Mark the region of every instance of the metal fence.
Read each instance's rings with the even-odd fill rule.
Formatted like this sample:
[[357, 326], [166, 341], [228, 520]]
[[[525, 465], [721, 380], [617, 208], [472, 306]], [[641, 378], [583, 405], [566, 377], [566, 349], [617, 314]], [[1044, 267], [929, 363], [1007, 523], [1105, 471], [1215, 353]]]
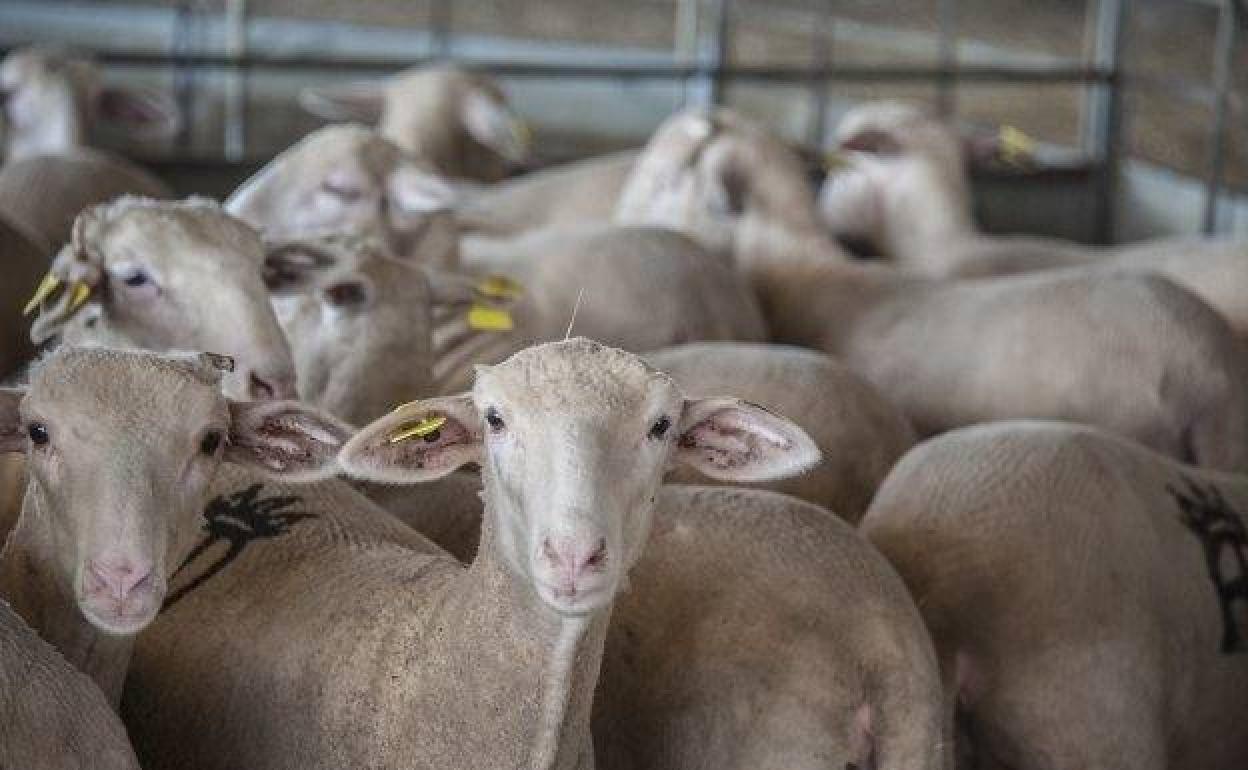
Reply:
[[682, 83], [685, 103], [712, 105], [721, 102], [727, 85], [738, 83], [771, 83], [807, 87], [812, 107], [806, 140], [818, 147], [827, 141], [826, 108], [833, 83], [935, 84], [939, 109], [945, 116], [956, 116], [959, 85], [977, 83], [1015, 85], [1062, 84], [1085, 87], [1080, 148], [1094, 173], [1097, 239], [1108, 243], [1114, 231], [1114, 211], [1124, 143], [1123, 96], [1125, 87], [1164, 89], [1176, 98], [1212, 105], [1214, 117], [1208, 129], [1209, 162], [1204, 178], [1203, 230], [1212, 233], [1218, 228], [1219, 201], [1224, 192], [1224, 165], [1231, 128], [1232, 67], [1242, 28], [1248, 19], [1243, 0], [1183, 0], [1219, 7], [1212, 85], [1206, 86], [1158, 78], [1131, 77], [1123, 68], [1125, 18], [1133, 0], [1088, 0], [1087, 11], [1090, 47], [1084, 60], [987, 66], [959, 62], [959, 0], [938, 0], [938, 55], [934, 66], [857, 66], [836, 62], [828, 41], [836, 21], [836, 2], [824, 0], [819, 8], [819, 39], [814, 66], [751, 66], [730, 64], [727, 53], [733, 33], [731, 0], [678, 0], [675, 43], [670, 60], [654, 64], [614, 63], [608, 61], [562, 62], [473, 60], [456, 56], [453, 1], [433, 0], [429, 31], [432, 39], [427, 57], [402, 60], [350, 59], [303, 56], [283, 58], [260, 56], [246, 49], [246, 0], [226, 0], [226, 42], [222, 53], [197, 52], [195, 26], [202, 15], [189, 0], [180, 5], [170, 54], [99, 52], [99, 60], [117, 66], [172, 67], [177, 98], [186, 107], [194, 101], [195, 72], [214, 69], [232, 74], [226, 97], [225, 158], [242, 158], [246, 147], [248, 78], [257, 71], [335, 70], [374, 74], [437, 61], [454, 60], [463, 66], [513, 78], [584, 78], [632, 81], [655, 80]]

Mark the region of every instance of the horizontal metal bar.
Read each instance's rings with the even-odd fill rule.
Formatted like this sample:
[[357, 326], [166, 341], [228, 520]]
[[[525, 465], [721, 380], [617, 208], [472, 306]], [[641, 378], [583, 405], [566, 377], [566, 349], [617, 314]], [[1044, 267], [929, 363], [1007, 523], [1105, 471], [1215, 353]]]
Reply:
[[[926, 82], [943, 78], [966, 82], [1001, 83], [1110, 83], [1118, 79], [1115, 72], [1103, 69], [1069, 65], [962, 65], [955, 67], [930, 66], [870, 67], [842, 65], [806, 67], [784, 66], [728, 66], [719, 68], [693, 63], [619, 64], [598, 64], [594, 65], [457, 59], [456, 63], [465, 68], [510, 77], [542, 77], [652, 79], [678, 79], [718, 75], [727, 80], [803, 84], [819, 81], [846, 82]], [[178, 64], [195, 68], [228, 70], [243, 68], [251, 69], [386, 72], [436, 62], [428, 58], [401, 61], [374, 59], [331, 59], [311, 57], [274, 58], [249, 56], [237, 59], [215, 54], [197, 54], [177, 57]], [[98, 61], [118, 66], [169, 66], [175, 58], [162, 53], [120, 52], [100, 51], [94, 54]]]

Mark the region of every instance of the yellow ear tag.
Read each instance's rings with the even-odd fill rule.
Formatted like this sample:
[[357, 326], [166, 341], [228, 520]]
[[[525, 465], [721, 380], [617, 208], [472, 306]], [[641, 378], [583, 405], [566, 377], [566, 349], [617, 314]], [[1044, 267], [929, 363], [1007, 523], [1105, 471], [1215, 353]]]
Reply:
[[498, 332], [509, 331], [514, 328], [514, 322], [509, 312], [503, 309], [495, 308], [480, 304], [474, 304], [470, 309], [468, 315], [468, 324], [472, 330]]
[[511, 129], [516, 140], [521, 147], [527, 148], [531, 145], [532, 139], [532, 131], [527, 121], [517, 117], [511, 121]]
[[1010, 125], [1005, 125], [1000, 128], [998, 138], [1000, 150], [1000, 154], [1005, 161], [1012, 163], [1018, 163], [1028, 160], [1033, 156], [1035, 148], [1035, 141], [1028, 135], [1022, 131]]
[[519, 297], [523, 292], [523, 287], [517, 282], [503, 275], [489, 275], [475, 287], [479, 293], [490, 298], [503, 299], [510, 299]]
[[402, 428], [388, 439], [387, 443], [392, 444], [399, 443], [416, 437], [425, 438], [431, 441], [436, 440], [438, 431], [447, 423], [447, 418], [443, 416], [430, 416]]
[[85, 283], [78, 282], [73, 285], [72, 291], [73, 291], [69, 309], [70, 313], [74, 313], [86, 303], [91, 294], [91, 287]]
[[60, 285], [60, 280], [53, 273], [49, 272], [41, 281], [32, 297], [25, 306], [23, 312], [24, 315], [29, 315], [35, 312], [45, 300], [49, 298], [56, 290]]

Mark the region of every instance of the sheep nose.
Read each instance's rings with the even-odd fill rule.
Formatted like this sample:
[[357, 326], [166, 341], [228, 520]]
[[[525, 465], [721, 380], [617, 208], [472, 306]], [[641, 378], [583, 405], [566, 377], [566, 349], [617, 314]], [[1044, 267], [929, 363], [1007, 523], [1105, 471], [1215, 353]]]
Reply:
[[542, 541], [541, 556], [548, 566], [566, 582], [572, 584], [586, 575], [604, 571], [607, 560], [607, 547], [604, 539], [589, 543], [572, 539], [552, 539], [548, 537]]
[[85, 590], [88, 596], [101, 596], [120, 601], [125, 600], [133, 594], [140, 593], [153, 585], [151, 565], [137, 563], [125, 559], [117, 561], [91, 560], [86, 566]]
[[290, 375], [263, 375], [253, 370], [248, 376], [248, 396], [254, 400], [271, 400], [292, 399], [296, 398], [294, 377]]

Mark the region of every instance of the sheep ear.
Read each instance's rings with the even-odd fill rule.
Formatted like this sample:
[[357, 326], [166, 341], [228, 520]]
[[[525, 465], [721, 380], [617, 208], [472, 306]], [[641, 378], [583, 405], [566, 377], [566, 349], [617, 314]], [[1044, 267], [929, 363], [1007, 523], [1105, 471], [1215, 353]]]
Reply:
[[12, 388], [0, 388], [0, 453], [22, 452], [25, 448], [25, 435], [22, 429], [22, 421], [20, 415], [20, 404], [25, 394], [24, 390]]
[[290, 296], [307, 292], [316, 286], [324, 274], [337, 263], [335, 256], [328, 250], [309, 240], [286, 240], [265, 243], [264, 282], [273, 296]]
[[811, 438], [796, 424], [759, 406], [734, 398], [689, 399], [685, 402], [674, 460], [694, 468], [712, 479], [736, 482], [758, 482], [784, 478], [804, 472], [820, 461], [821, 453]]
[[507, 105], [498, 98], [480, 89], [471, 89], [465, 97], [461, 109], [461, 120], [468, 133], [481, 144], [494, 151], [505, 160], [513, 164], [520, 164], [528, 159], [531, 147], [531, 132], [526, 123]]
[[843, 150], [878, 155], [896, 154], [901, 146], [890, 133], [877, 129], [865, 129], [840, 139], [839, 147]]
[[95, 114], [103, 121], [114, 124], [139, 138], [149, 140], [172, 137], [181, 126], [181, 113], [174, 101], [163, 94], [145, 89], [132, 89], [116, 87], [102, 87], [95, 96]]
[[387, 181], [387, 189], [391, 201], [400, 212], [407, 214], [425, 214], [452, 208], [456, 201], [456, 194], [452, 187], [436, 175], [421, 169], [409, 162], [401, 165], [392, 173]]
[[468, 463], [479, 462], [482, 457], [483, 439], [475, 406], [469, 393], [456, 396], [436, 398], [406, 404], [363, 428], [339, 453], [338, 462], [345, 473], [355, 478], [386, 483], [418, 483], [439, 479]]
[[333, 121], [355, 121], [374, 123], [380, 118], [384, 104], [384, 85], [379, 82], [357, 82], [342, 85], [306, 87], [299, 93], [299, 103], [306, 111], [323, 119]]
[[831, 171], [824, 182], [820, 191], [818, 204], [824, 220], [833, 234], [839, 238], [872, 240], [880, 229], [880, 197], [877, 183], [862, 169], [850, 167]]
[[230, 401], [231, 423], [225, 456], [226, 460], [261, 472], [273, 478], [289, 481], [313, 481], [331, 477], [336, 471], [336, 454], [351, 435], [351, 428], [330, 416], [294, 401], [270, 401], [248, 402]]
[[278, 180], [279, 167], [285, 160], [279, 155], [245, 181], [227, 198], [222, 206], [226, 212], [243, 220], [253, 227], [260, 228], [268, 216], [274, 189]]

